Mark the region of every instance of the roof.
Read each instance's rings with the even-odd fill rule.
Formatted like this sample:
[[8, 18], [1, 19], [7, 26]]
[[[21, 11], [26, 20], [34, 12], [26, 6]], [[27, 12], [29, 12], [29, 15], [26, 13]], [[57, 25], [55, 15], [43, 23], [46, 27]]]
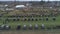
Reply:
[[19, 8], [24, 8], [26, 6], [22, 5], [17, 5], [14, 7]]

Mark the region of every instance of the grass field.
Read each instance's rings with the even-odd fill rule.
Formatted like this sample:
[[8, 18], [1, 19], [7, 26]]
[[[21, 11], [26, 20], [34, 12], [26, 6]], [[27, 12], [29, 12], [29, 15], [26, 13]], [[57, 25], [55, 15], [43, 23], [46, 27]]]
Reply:
[[[45, 20], [46, 17], [42, 17], [44, 18], [44, 20], [32, 21], [12, 21], [12, 20], [8, 22], [6, 22], [6, 24], [11, 26], [12, 29], [16, 29], [17, 25], [19, 24], [23, 27], [24, 24], [28, 25], [27, 26], [28, 28], [30, 23], [31, 24], [34, 26], [36, 24], [38, 24], [40, 27], [43, 23], [46, 27], [53, 27], [59, 25], [60, 25], [60, 16], [57, 16], [55, 21], [52, 20], [52, 16], [51, 18], [50, 16], [48, 21]], [[5, 18], [4, 17], [1, 21], [0, 19], [0, 25], [2, 25]], [[40, 18], [39, 16], [38, 18]]]

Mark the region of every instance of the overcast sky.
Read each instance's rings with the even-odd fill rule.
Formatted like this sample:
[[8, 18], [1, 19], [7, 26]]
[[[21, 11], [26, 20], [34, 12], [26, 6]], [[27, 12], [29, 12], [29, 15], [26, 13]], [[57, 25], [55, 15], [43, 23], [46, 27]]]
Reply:
[[[40, 0], [15, 0], [18, 1], [42, 1]], [[13, 0], [0, 0], [1, 1], [15, 1]], [[60, 0], [49, 0], [49, 1], [55, 1], [60, 1]], [[43, 1], [48, 1], [46, 0]]]

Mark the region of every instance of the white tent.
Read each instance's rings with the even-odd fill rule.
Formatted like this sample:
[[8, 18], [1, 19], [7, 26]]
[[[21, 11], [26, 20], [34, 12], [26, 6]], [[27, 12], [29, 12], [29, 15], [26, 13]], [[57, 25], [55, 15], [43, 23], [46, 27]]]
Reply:
[[5, 5], [6, 8], [8, 5]]
[[22, 5], [17, 5], [14, 7], [19, 8], [24, 8], [26, 6]]

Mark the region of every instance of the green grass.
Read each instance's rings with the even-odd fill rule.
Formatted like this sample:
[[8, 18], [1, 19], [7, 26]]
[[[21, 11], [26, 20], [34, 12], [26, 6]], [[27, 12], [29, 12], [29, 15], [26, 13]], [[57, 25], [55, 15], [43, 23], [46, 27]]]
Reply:
[[[6, 24], [8, 24], [9, 25], [13, 27], [11, 28], [17, 28], [15, 27], [19, 24], [23, 26], [25, 24], [29, 26], [29, 24], [32, 24], [34, 26], [36, 24], [38, 24], [40, 27], [42, 23], [43, 24], [47, 27], [50, 26], [54, 25], [52, 26], [60, 25], [60, 16], [56, 16], [56, 21], [53, 21], [51, 16], [50, 18], [49, 16], [49, 20], [47, 22], [45, 19], [47, 17], [43, 17], [44, 19], [44, 20], [34, 21], [12, 21], [12, 20]], [[5, 17], [10, 15], [6, 14], [4, 15], [2, 16], [4, 17], [0, 17], [1, 18], [2, 18], [4, 19], [0, 20], [0, 25], [2, 25], [4, 21], [7, 17]], [[40, 17], [33, 17], [36, 18], [42, 18]], [[30, 18], [32, 17], [28, 17], [26, 18]], [[21, 18], [23, 18], [22, 16]], [[15, 16], [15, 18], [16, 18], [16, 17]]]
[[[42, 23], [43, 24], [47, 27], [50, 26], [48, 27], [53, 26], [60, 25], [60, 16], [57, 16], [56, 19], [56, 21], [53, 21], [51, 16], [50, 18], [49, 16], [49, 20], [48, 21], [44, 20], [34, 21], [12, 21], [12, 20], [6, 23], [9, 25], [13, 28], [17, 28], [15, 27], [19, 24], [22, 25], [22, 28], [25, 23], [28, 27], [30, 23], [31, 24], [34, 26], [36, 24], [38, 24], [40, 27]], [[0, 17], [4, 19], [0, 20], [0, 25], [2, 25], [4, 20], [8, 17]], [[45, 19], [47, 17], [42, 17]], [[35, 18], [37, 18], [36, 16]], [[40, 18], [39, 16], [38, 18]]]

